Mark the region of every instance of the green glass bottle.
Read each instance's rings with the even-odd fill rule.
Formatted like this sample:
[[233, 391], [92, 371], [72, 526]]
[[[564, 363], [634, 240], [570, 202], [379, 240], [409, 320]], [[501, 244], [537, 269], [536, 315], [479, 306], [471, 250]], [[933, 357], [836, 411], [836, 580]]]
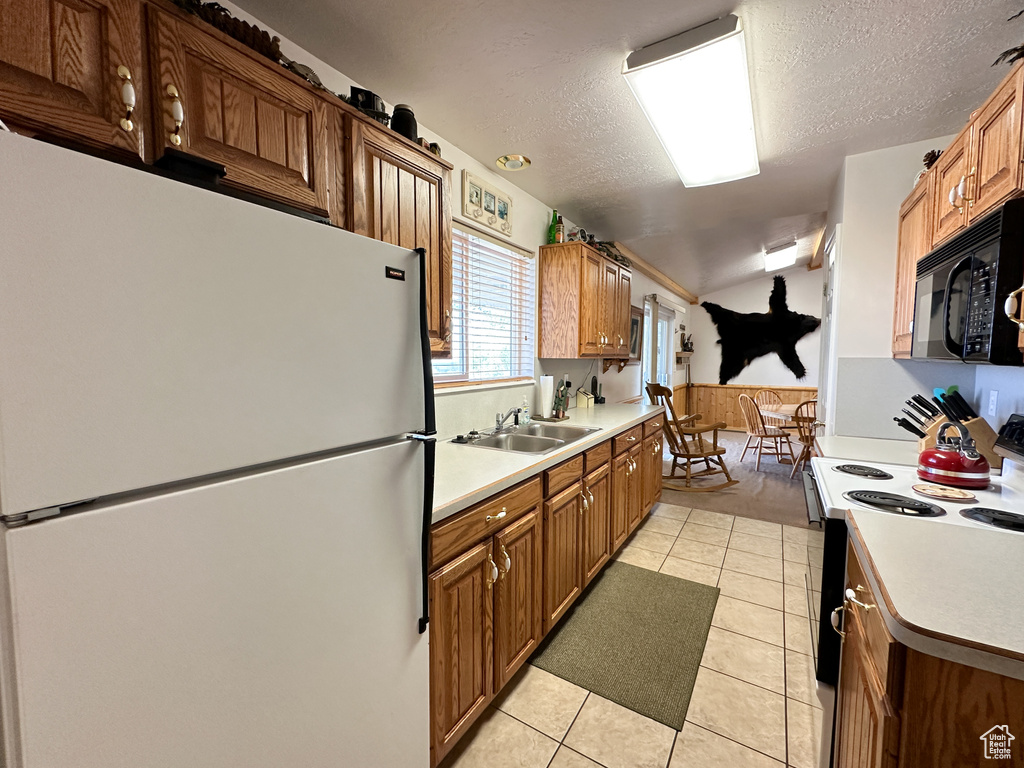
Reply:
[[556, 241], [556, 236], [558, 220], [557, 208], [553, 212], [551, 222], [549, 226], [547, 240], [547, 244], [554, 244]]

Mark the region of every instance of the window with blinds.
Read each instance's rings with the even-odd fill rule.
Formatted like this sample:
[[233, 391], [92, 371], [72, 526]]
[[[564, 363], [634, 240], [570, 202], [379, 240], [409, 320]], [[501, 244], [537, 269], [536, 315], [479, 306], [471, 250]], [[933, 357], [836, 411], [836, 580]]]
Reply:
[[433, 365], [436, 382], [481, 382], [533, 376], [535, 349], [535, 260], [476, 235], [455, 229], [453, 233], [452, 276], [452, 356], [450, 360], [434, 360]]

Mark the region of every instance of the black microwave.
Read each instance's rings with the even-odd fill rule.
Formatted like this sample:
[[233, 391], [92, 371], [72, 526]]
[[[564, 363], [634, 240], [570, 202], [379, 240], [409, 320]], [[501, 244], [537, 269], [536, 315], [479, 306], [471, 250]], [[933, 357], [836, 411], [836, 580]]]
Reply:
[[1018, 345], [1018, 325], [1005, 316], [1003, 305], [1009, 294], [1019, 289], [1024, 281], [1024, 198], [1011, 200], [920, 260], [917, 269], [911, 355], [915, 359], [946, 360], [1003, 365], [1023, 365], [1024, 359]]

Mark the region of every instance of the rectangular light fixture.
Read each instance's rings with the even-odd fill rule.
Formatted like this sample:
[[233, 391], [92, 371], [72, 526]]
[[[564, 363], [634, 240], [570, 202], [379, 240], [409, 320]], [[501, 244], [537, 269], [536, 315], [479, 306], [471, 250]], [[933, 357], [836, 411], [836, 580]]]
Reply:
[[766, 272], [773, 272], [793, 265], [796, 261], [798, 250], [798, 245], [796, 241], [764, 250], [764, 268]]
[[750, 87], [743, 31], [737, 17], [732, 14], [631, 53], [624, 63], [623, 74], [662, 143], [686, 188], [710, 185], [756, 176], [759, 171]]

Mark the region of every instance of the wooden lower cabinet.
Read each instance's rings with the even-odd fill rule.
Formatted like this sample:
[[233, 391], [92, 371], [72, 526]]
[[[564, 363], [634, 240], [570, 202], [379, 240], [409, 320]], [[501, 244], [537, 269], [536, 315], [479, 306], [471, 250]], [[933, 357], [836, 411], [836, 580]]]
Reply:
[[493, 590], [497, 572], [491, 553], [491, 541], [478, 545], [442, 568], [430, 577], [430, 633], [431, 746], [432, 764], [436, 765], [483, 711], [493, 696]]
[[660, 499], [662, 486], [662, 433], [658, 431], [644, 440], [641, 448], [642, 468], [641, 518], [649, 514], [655, 503]]
[[643, 442], [633, 448], [627, 453], [630, 466], [627, 476], [626, 503], [626, 516], [628, 533], [632, 533], [639, 525], [643, 518]]
[[631, 470], [631, 464], [628, 452], [624, 452], [614, 457], [611, 464], [611, 488], [612, 494], [609, 532], [611, 551], [615, 552], [627, 538], [629, 533], [628, 521], [629, 509], [629, 477]]
[[611, 473], [609, 464], [605, 464], [583, 478], [583, 492], [588, 502], [582, 517], [582, 583], [585, 588], [609, 560], [612, 549], [609, 533], [611, 506]]
[[495, 676], [495, 691], [499, 691], [539, 645], [543, 634], [542, 585], [543, 575], [542, 520], [541, 511], [536, 509], [494, 536], [494, 556], [499, 572], [494, 598]]
[[577, 481], [544, 503], [544, 628], [546, 632], [556, 623], [578, 597], [582, 590], [582, 570], [579, 565], [581, 540], [580, 534], [583, 503], [582, 481]]

